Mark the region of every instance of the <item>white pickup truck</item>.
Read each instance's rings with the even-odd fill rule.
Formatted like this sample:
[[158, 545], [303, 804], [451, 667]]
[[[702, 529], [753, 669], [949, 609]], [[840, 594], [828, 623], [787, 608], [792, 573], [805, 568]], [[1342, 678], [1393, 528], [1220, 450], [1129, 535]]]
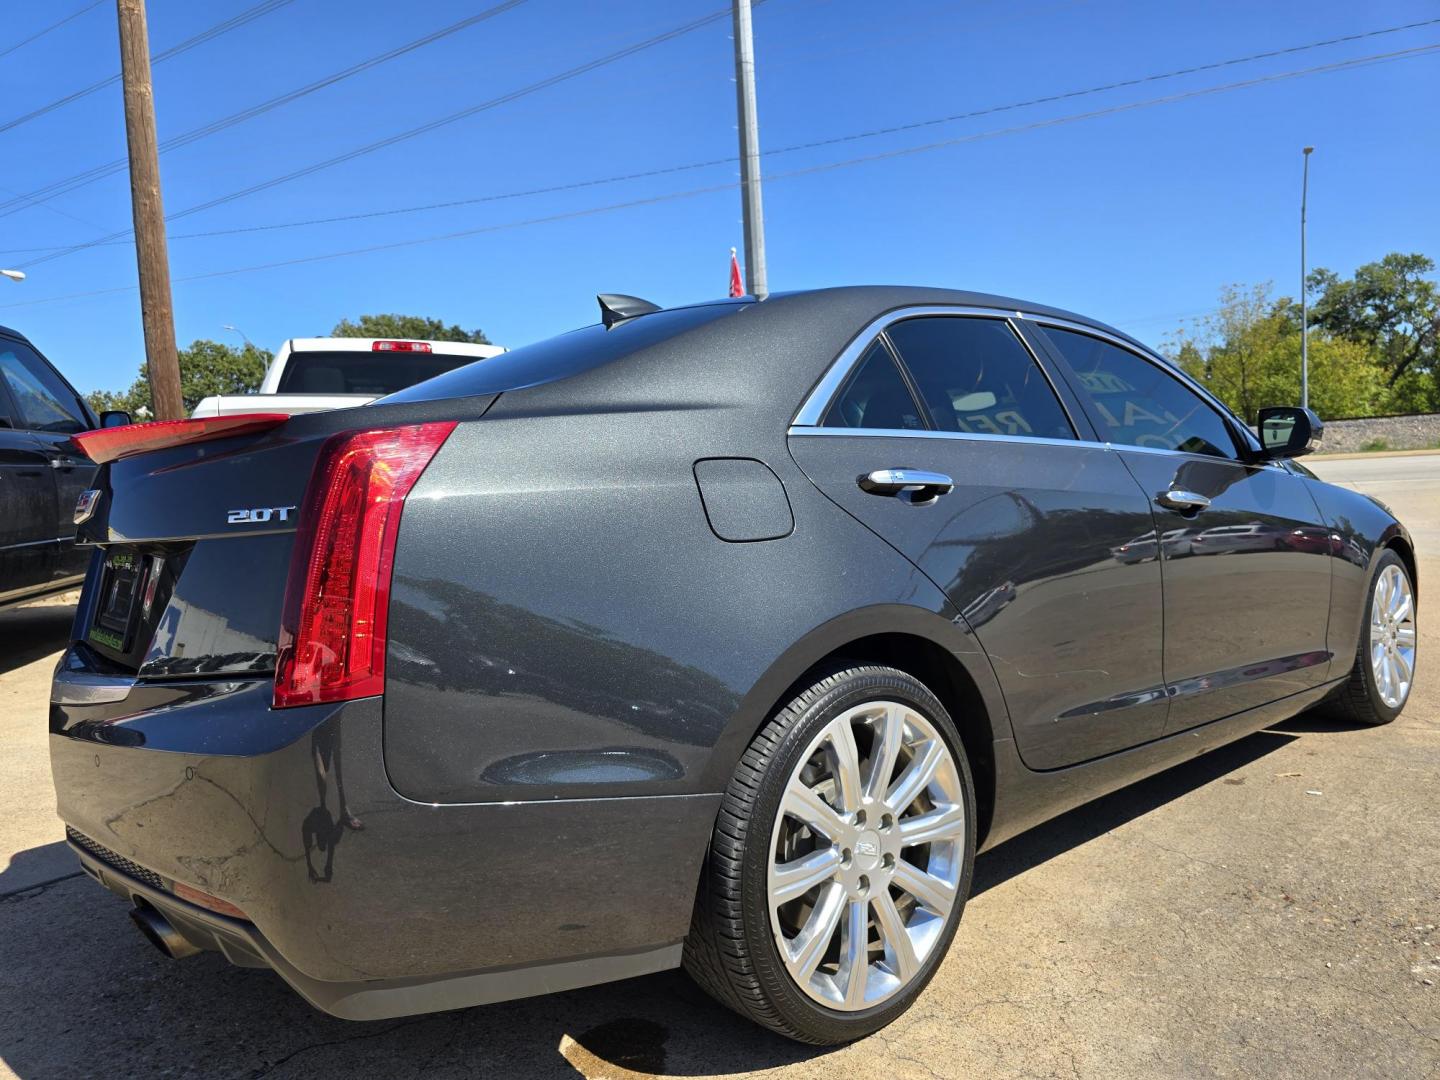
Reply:
[[258, 393], [208, 397], [199, 401], [191, 416], [208, 417], [255, 412], [295, 414], [359, 406], [452, 369], [502, 353], [504, 347], [460, 342], [355, 338], [296, 338], [285, 341], [269, 366]]

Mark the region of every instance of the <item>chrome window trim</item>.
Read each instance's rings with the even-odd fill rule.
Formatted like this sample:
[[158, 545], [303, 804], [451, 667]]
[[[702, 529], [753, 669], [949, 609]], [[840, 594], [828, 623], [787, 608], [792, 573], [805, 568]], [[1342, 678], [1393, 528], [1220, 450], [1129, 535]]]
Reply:
[[[1013, 310], [979, 306], [955, 305], [916, 305], [893, 309], [872, 320], [847, 345], [806, 397], [791, 423], [791, 428], [818, 428], [826, 409], [855, 365], [867, 349], [890, 325], [910, 318], [932, 316], [960, 316], [983, 317], [1008, 321], [1021, 313]], [[1016, 334], [1024, 346], [1023, 336]]]
[[1062, 439], [1033, 436], [986, 433], [969, 433], [932, 430], [793, 426], [787, 429], [788, 436], [868, 437], [932, 439], [1051, 445], [1061, 447], [1079, 447], [1117, 452], [1132, 452], [1179, 457], [1210, 463], [1226, 464], [1238, 467], [1250, 468], [1255, 466], [1234, 459], [1165, 448], [1129, 445], [1080, 439]]
[[928, 430], [832, 427], [793, 425], [786, 431], [788, 436], [828, 436], [912, 438], [1051, 445], [1066, 447], [1084, 447], [1094, 449], [1120, 449], [1104, 443], [1086, 440], [1003, 434], [952, 432], [935, 429]]

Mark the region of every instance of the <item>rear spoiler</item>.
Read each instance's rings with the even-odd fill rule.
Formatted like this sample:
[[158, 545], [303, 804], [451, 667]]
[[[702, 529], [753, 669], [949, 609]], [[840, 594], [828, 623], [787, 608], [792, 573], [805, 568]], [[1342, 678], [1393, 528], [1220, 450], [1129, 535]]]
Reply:
[[225, 416], [134, 424], [92, 430], [72, 435], [71, 442], [80, 453], [100, 464], [159, 449], [268, 430], [289, 421], [290, 415], [282, 413], [250, 413]]

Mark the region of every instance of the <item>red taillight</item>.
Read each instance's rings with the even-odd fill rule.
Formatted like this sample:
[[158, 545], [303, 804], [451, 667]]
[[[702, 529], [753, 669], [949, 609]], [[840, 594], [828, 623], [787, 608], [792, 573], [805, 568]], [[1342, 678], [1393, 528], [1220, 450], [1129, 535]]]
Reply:
[[429, 342], [417, 341], [382, 340], [372, 342], [372, 351], [423, 352], [432, 352], [432, 347]]
[[103, 463], [158, 449], [267, 430], [285, 423], [291, 416], [281, 413], [247, 413], [227, 416], [134, 424], [117, 427], [96, 429], [72, 435], [71, 440], [78, 450], [97, 463]]
[[279, 643], [273, 703], [277, 708], [365, 697], [383, 692], [389, 592], [395, 545], [405, 497], [456, 424], [452, 421], [344, 433], [329, 437], [322, 447], [310, 479], [299, 521], [286, 590]]

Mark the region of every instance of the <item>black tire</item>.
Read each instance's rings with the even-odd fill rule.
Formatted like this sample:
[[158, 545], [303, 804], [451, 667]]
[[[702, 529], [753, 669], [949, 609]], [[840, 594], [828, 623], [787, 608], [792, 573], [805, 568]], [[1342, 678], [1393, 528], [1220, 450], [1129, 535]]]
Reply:
[[1400, 715], [1408, 701], [1408, 696], [1394, 709], [1386, 704], [1379, 693], [1369, 654], [1370, 628], [1375, 586], [1382, 571], [1388, 566], [1398, 566], [1413, 591], [1414, 585], [1404, 560], [1392, 549], [1385, 549], [1375, 558], [1372, 573], [1367, 584], [1365, 601], [1361, 615], [1361, 633], [1354, 664], [1346, 681], [1336, 695], [1327, 702], [1325, 710], [1338, 719], [1360, 725], [1378, 726], [1390, 723]]
[[[958, 732], [944, 707], [922, 683], [904, 672], [883, 666], [856, 666], [826, 674], [778, 711], [750, 743], [724, 796], [717, 819], [684, 952], [684, 966], [694, 980], [721, 1003], [770, 1030], [799, 1041], [817, 1045], [843, 1044], [878, 1031], [906, 1011], [932, 978], [955, 933], [970, 889], [976, 844], [974, 783]], [[966, 825], [956, 898], [942, 933], [909, 983], [870, 1009], [843, 1011], [824, 1007], [796, 985], [777, 950], [768, 907], [767, 879], [772, 831], [786, 785], [807, 746], [831, 720], [851, 707], [878, 700], [897, 701], [918, 711], [938, 732], [953, 757], [963, 790]]]

